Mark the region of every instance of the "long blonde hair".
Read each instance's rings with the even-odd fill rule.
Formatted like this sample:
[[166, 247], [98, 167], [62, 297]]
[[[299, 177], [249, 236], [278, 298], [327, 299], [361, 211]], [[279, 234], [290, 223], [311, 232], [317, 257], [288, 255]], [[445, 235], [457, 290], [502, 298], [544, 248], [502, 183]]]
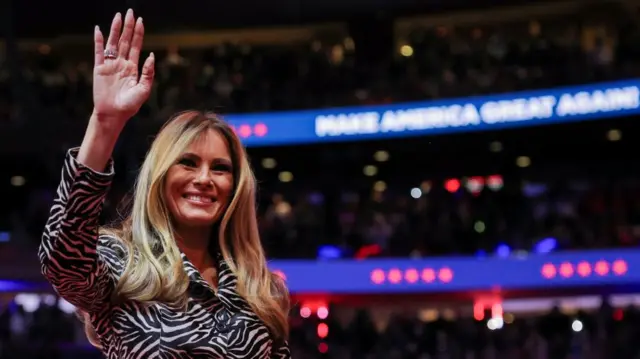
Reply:
[[233, 164], [234, 185], [233, 196], [220, 222], [216, 224], [218, 247], [225, 261], [237, 278], [237, 291], [248, 303], [255, 313], [269, 329], [273, 337], [280, 341], [288, 336], [289, 295], [281, 279], [269, 271], [259, 236], [256, 213], [256, 181], [249, 164], [245, 150], [233, 129], [214, 114], [195, 111], [187, 111], [178, 114], [164, 125], [153, 142], [141, 168], [134, 190], [133, 203], [130, 213], [117, 228], [103, 229], [101, 233], [114, 235], [123, 242], [128, 252], [126, 267], [117, 284], [115, 293], [118, 298], [142, 302], [159, 301], [175, 304], [182, 307], [186, 306], [189, 281], [187, 274], [184, 270], [181, 254], [175, 239], [170, 215], [166, 206], [164, 196], [164, 180], [167, 172], [192, 142], [209, 129], [215, 130], [223, 136], [227, 143]]

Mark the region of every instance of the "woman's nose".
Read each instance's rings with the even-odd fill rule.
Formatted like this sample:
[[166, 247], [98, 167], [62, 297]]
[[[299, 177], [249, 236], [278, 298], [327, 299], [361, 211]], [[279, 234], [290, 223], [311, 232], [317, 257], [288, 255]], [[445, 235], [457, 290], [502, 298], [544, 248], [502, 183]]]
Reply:
[[203, 168], [198, 171], [198, 172], [195, 179], [196, 184], [202, 185], [209, 186], [213, 185], [213, 179], [211, 175], [211, 171], [207, 168]]

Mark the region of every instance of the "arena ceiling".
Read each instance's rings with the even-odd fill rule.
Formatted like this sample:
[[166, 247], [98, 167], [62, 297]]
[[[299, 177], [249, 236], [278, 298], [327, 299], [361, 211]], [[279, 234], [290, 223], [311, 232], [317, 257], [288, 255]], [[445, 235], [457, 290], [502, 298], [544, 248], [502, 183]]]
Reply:
[[473, 8], [536, 2], [542, 0], [426, 0], [245, 0], [222, 1], [218, 0], [183, 0], [179, 1], [123, 0], [101, 1], [67, 0], [50, 1], [44, 0], [21, 1], [17, 0], [2, 1], [0, 12], [10, 16], [2, 20], [7, 26], [11, 23], [13, 33], [19, 37], [39, 37], [54, 34], [69, 34], [90, 31], [95, 24], [108, 24], [113, 13], [132, 8], [149, 22], [153, 22], [155, 27], [168, 31], [174, 30], [248, 26], [259, 26], [279, 24], [293, 24], [348, 19], [365, 15], [409, 14], [430, 13], [463, 8]]

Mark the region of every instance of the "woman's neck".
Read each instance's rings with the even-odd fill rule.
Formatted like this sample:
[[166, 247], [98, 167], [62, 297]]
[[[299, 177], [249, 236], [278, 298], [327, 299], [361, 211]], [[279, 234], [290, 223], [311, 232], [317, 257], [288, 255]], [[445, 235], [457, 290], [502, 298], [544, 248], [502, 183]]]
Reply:
[[209, 252], [210, 230], [201, 230], [203, 229], [196, 230], [192, 229], [188, 230], [180, 229], [176, 235], [176, 240], [179, 248], [187, 257], [192, 264], [201, 272], [205, 269], [213, 265], [213, 259]]

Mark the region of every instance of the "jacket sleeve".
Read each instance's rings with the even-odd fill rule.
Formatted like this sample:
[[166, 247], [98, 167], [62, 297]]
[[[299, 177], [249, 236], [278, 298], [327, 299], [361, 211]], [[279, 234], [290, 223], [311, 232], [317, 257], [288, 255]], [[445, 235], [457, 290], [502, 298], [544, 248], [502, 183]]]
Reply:
[[78, 148], [69, 150], [66, 156], [62, 172], [62, 178], [58, 187], [38, 252], [43, 274], [59, 295], [78, 308], [87, 312], [97, 311], [109, 301], [117, 280], [116, 273], [120, 272], [123, 262], [121, 255], [122, 247], [114, 237], [98, 236], [99, 220], [105, 198], [114, 176], [113, 161], [109, 162], [105, 173], [99, 173], [83, 165], [76, 160]]
[[272, 356], [271, 354], [272, 359], [291, 359], [291, 354], [289, 345], [287, 341], [285, 341], [276, 348], [275, 347]]

